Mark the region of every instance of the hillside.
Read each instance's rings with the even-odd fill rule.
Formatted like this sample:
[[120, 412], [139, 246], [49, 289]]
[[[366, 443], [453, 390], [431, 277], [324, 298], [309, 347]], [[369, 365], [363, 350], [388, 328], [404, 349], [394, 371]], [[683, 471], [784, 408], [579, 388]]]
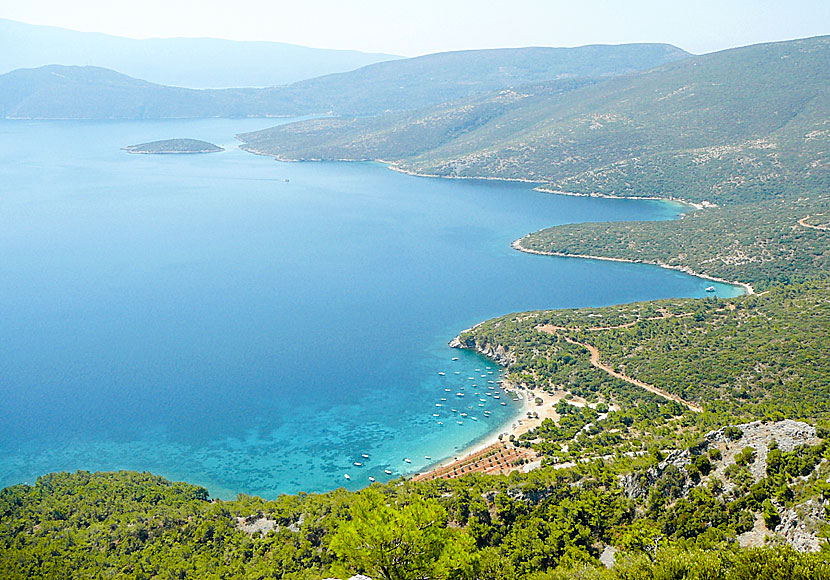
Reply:
[[577, 88], [594, 78], [618, 75], [654, 66], [686, 56], [684, 52], [668, 45], [621, 45], [617, 46], [590, 46], [570, 49], [536, 48], [488, 50], [445, 53], [379, 63], [346, 73], [325, 76], [284, 86], [258, 89], [193, 90], [161, 85], [137, 79], [100, 67], [50, 66], [16, 70], [0, 76], [0, 116], [7, 118], [92, 119], [128, 118], [133, 119], [192, 117], [287, 116], [330, 114], [373, 115], [391, 110], [400, 111], [436, 105], [445, 101], [533, 82], [552, 81], [562, 87]]
[[658, 264], [696, 272], [717, 278], [748, 283], [760, 290], [774, 283], [787, 283], [811, 278], [830, 269], [830, 238], [827, 231], [802, 220], [810, 216], [819, 225], [823, 216], [830, 215], [830, 195], [814, 194], [795, 198], [775, 199], [754, 203], [746, 203], [694, 212], [680, 220], [653, 222], [630, 222], [570, 224], [546, 229], [526, 236], [515, 242], [514, 247], [534, 253], [562, 255], [585, 255]]
[[[367, 119], [335, 119], [300, 123], [242, 136], [252, 149], [286, 159], [383, 159], [411, 172], [450, 177], [480, 177], [535, 180], [554, 191], [629, 196], [673, 197], [724, 204], [820, 188], [828, 182], [828, 145], [830, 141], [830, 36], [751, 46], [691, 58], [568, 91], [551, 93], [531, 87], [404, 115]], [[489, 116], [492, 103], [506, 97], [514, 102]], [[440, 135], [424, 144], [422, 134], [434, 131]], [[469, 123], [470, 118], [482, 118], [480, 123]]]
[[316, 103], [317, 111], [330, 111], [342, 115], [376, 115], [384, 112], [413, 110], [488, 92], [529, 84], [566, 79], [608, 78], [646, 69], [690, 56], [685, 51], [666, 44], [625, 44], [621, 45], [594, 45], [572, 48], [537, 47], [458, 51], [432, 54], [414, 58], [378, 63], [347, 73], [326, 76], [295, 83], [284, 91], [294, 99], [309, 100]]
[[140, 40], [29, 24], [0, 18], [0, 74], [23, 68], [35, 68], [51, 64], [103, 67], [158, 84], [194, 88], [262, 87], [287, 84], [312, 77], [351, 70], [377, 62], [401, 58], [393, 55], [364, 53], [356, 51], [320, 49], [275, 42], [244, 42], [205, 38], [169, 38]]

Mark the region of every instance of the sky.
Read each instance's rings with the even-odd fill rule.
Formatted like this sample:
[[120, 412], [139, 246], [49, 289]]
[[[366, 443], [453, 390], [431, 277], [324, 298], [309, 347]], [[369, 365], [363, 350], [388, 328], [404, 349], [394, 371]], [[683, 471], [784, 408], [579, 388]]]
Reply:
[[697, 54], [750, 44], [818, 35], [830, 34], [830, 0], [574, 0], [568, 3], [557, 0], [293, 0], [140, 0], [0, 0], [0, 17], [24, 22], [138, 38], [163, 37], [207, 37], [284, 42], [323, 48], [349, 49], [412, 56], [450, 50], [527, 46], [576, 46], [599, 43], [666, 42]]

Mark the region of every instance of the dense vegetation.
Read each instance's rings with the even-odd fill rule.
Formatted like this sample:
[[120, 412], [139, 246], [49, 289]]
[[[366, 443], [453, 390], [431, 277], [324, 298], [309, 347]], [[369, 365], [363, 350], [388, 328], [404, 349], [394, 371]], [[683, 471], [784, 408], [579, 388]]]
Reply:
[[[725, 300], [671, 300], [571, 311], [543, 311], [510, 315], [482, 323], [460, 337], [464, 346], [485, 350], [495, 345], [506, 345], [511, 359], [509, 381], [581, 397], [591, 403], [616, 407], [600, 422], [596, 410], [562, 407], [563, 418], [557, 426], [551, 423], [526, 437], [541, 451], [559, 461], [653, 448], [667, 448], [692, 440], [705, 430], [738, 421], [781, 418], [830, 419], [830, 392], [827, 388], [830, 362], [823, 353], [830, 352], [826, 329], [830, 327], [830, 280], [820, 279], [798, 284], [776, 286], [763, 294]], [[630, 376], [703, 406], [704, 412], [698, 414], [610, 375], [590, 364], [587, 351], [579, 343], [596, 346], [604, 362]]]
[[[394, 482], [355, 493], [339, 490], [323, 495], [282, 496], [272, 501], [241, 495], [234, 502], [210, 501], [204, 489], [133, 472], [56, 474], [41, 477], [33, 486], [17, 485], [0, 491], [0, 575], [10, 580], [18, 578], [313, 578], [362, 572], [379, 579], [464, 578], [648, 578], [658, 569], [664, 578], [747, 578], [764, 572], [770, 578], [790, 569], [789, 578], [827, 578], [830, 570], [824, 554], [803, 555], [788, 548], [737, 550], [727, 539], [751, 527], [752, 513], [767, 501], [765, 486], [726, 492], [720, 483], [699, 483], [686, 498], [676, 499], [688, 475], [677, 470], [662, 478], [669, 499], [636, 501], [622, 493], [611, 468], [599, 463], [568, 470], [546, 469], [512, 477], [469, 476], [460, 480], [423, 483]], [[794, 462], [782, 452], [770, 475], [778, 481], [794, 481], [786, 466], [796, 462], [809, 477], [806, 487], [821, 489], [816, 460]], [[618, 546], [617, 566], [610, 572], [596, 561], [605, 543]], [[823, 444], [797, 453], [821, 459], [826, 449]]]
[[797, 281], [827, 270], [830, 265], [830, 239], [829, 232], [799, 225], [799, 221], [811, 215], [817, 225], [824, 215], [830, 215], [830, 195], [822, 193], [700, 211], [688, 214], [682, 220], [653, 222], [584, 223], [550, 228], [525, 237], [519, 242], [523, 248], [541, 252], [588, 255], [620, 259], [628, 259], [679, 267], [716, 277], [750, 283], [760, 290], [775, 282]]
[[687, 53], [675, 47], [659, 44], [632, 44], [616, 46], [589, 46], [569, 49], [529, 48], [450, 52], [376, 63], [353, 71], [304, 80], [288, 85], [259, 89], [245, 88], [198, 90], [155, 84], [100, 67], [54, 66], [16, 70], [0, 76], [0, 117], [16, 118], [98, 119], [119, 118], [138, 119], [196, 117], [283, 116], [339, 114], [364, 115], [415, 109], [519, 85], [564, 79], [579, 80], [608, 77], [645, 69], [685, 57]]
[[[769, 198], [801, 190], [817, 190], [827, 185], [828, 117], [830, 113], [830, 72], [827, 66], [830, 36], [752, 46], [695, 57], [554, 95], [534, 87], [522, 87], [509, 96], [515, 104], [489, 119], [485, 113], [500, 96], [461, 102], [407, 115], [289, 125], [272, 131], [243, 137], [257, 150], [290, 159], [381, 159], [418, 173], [457, 177], [519, 178], [542, 182], [551, 189], [579, 193], [673, 197], [724, 204]], [[420, 139], [434, 125], [441, 132], [425, 144]]]

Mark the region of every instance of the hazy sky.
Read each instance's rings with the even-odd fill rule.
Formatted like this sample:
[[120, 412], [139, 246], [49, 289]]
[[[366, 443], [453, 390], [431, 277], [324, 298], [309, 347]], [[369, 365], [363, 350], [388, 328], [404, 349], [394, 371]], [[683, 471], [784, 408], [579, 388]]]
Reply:
[[667, 42], [698, 54], [735, 46], [830, 33], [830, 0], [574, 0], [567, 2], [552, 0], [301, 0], [289, 1], [275, 0], [0, 0], [0, 17], [32, 23], [133, 37], [207, 36], [243, 40], [268, 40], [320, 47], [393, 53], [409, 56], [456, 49], [518, 46], [575, 46], [594, 43]]

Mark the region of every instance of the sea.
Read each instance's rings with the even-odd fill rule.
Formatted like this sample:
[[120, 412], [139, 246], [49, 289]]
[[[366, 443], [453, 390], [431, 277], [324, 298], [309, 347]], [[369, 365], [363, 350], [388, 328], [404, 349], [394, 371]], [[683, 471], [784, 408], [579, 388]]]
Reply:
[[[574, 222], [677, 219], [688, 208], [672, 202], [562, 196], [536, 192], [530, 183], [426, 178], [401, 174], [377, 163], [285, 163], [241, 151], [234, 135], [287, 121], [274, 119], [209, 119], [157, 121], [0, 121], [0, 486], [34, 482], [39, 475], [55, 471], [138, 470], [205, 486], [215, 498], [232, 498], [241, 492], [271, 498], [284, 493], [355, 489], [418, 472], [502, 430], [517, 418], [520, 407], [509, 397], [474, 396], [497, 385], [502, 368], [477, 354], [448, 348], [456, 334], [483, 320], [516, 311], [605, 305], [671, 297], [703, 297], [711, 284], [719, 297], [739, 295], [743, 290], [654, 266], [525, 254], [511, 249], [511, 241], [543, 227]], [[130, 155], [121, 147], [167, 138], [201, 138], [226, 148], [224, 152], [199, 155]]]

